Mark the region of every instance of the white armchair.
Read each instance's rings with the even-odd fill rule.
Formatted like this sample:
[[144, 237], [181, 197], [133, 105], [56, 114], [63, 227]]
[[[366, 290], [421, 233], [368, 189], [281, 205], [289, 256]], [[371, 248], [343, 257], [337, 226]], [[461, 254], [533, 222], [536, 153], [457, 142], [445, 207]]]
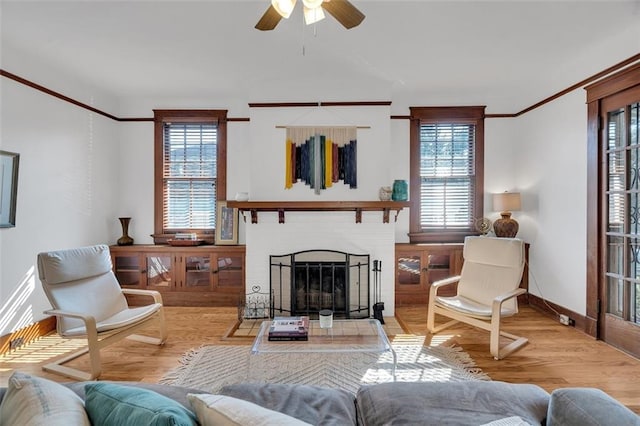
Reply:
[[[523, 240], [507, 238], [476, 237], [466, 237], [463, 254], [464, 262], [461, 275], [444, 279], [433, 283], [430, 289], [427, 320], [427, 327], [430, 333], [436, 334], [460, 321], [486, 330], [490, 332], [490, 352], [495, 359], [502, 359], [526, 344], [528, 340], [501, 330], [501, 319], [518, 313], [517, 296], [527, 292], [519, 287], [523, 272], [525, 257]], [[442, 287], [457, 283], [457, 295], [450, 297], [438, 296], [438, 292]], [[436, 327], [435, 321], [436, 313], [453, 319]], [[512, 341], [500, 348], [500, 336]]]
[[[108, 246], [103, 244], [89, 247], [40, 253], [38, 257], [38, 269], [43, 288], [53, 308], [43, 313], [57, 316], [57, 330], [59, 335], [65, 338], [82, 338], [88, 341], [88, 347], [42, 367], [46, 371], [63, 375], [78, 380], [91, 380], [97, 378], [101, 372], [100, 349], [105, 347], [126, 337], [147, 343], [162, 345], [165, 341], [167, 336], [161, 295], [157, 291], [121, 289], [112, 271], [111, 259]], [[90, 359], [90, 373], [62, 365], [88, 352]], [[124, 294], [132, 294], [148, 296], [151, 304], [130, 308]], [[133, 334], [148, 325], [154, 321], [159, 329], [159, 338]]]

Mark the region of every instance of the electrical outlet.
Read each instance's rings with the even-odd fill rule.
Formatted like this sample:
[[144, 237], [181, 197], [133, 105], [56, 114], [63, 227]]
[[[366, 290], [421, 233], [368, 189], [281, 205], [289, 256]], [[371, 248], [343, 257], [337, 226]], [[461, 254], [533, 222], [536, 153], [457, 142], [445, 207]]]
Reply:
[[566, 325], [570, 325], [570, 319], [567, 315], [561, 314], [560, 313], [559, 319], [560, 323]]
[[20, 337], [17, 338], [10, 341], [10, 350], [13, 350], [18, 348], [23, 345], [24, 345], [24, 338]]

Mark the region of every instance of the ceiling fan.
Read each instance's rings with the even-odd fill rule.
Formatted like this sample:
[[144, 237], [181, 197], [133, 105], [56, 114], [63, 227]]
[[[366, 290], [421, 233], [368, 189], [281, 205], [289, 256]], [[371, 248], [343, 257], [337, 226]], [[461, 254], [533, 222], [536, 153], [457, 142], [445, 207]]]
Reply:
[[[305, 23], [308, 25], [319, 21], [325, 18], [323, 10], [330, 14], [346, 28], [349, 29], [357, 26], [364, 20], [365, 15], [361, 12], [347, 0], [302, 0], [304, 11]], [[296, 0], [271, 0], [271, 4], [264, 14], [255, 26], [256, 29], [264, 31], [273, 30], [282, 18], [288, 19], [296, 5]]]

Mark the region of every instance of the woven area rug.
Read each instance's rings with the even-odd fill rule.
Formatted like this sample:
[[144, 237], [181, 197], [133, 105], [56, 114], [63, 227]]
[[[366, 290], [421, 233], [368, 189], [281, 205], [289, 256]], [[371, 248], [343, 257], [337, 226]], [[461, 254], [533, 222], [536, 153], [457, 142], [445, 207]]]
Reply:
[[[393, 359], [390, 353], [375, 354], [365, 353], [316, 353], [266, 354], [250, 355], [250, 346], [204, 346], [193, 350], [183, 356], [180, 366], [167, 374], [161, 379], [160, 383], [177, 385], [194, 388], [207, 392], [216, 393], [225, 385], [239, 383], [277, 383], [314, 385], [342, 389], [355, 393], [362, 384], [374, 384], [393, 381], [392, 369]], [[437, 382], [479, 380], [491, 380], [478, 369], [472, 359], [458, 347], [426, 347], [420, 344], [403, 342], [392, 344], [397, 355], [396, 382]]]

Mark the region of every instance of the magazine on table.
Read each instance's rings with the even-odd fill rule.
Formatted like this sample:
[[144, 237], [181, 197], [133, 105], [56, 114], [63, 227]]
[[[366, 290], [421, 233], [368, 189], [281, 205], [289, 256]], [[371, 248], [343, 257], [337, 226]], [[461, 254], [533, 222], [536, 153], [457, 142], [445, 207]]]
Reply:
[[308, 340], [309, 318], [308, 316], [296, 316], [292, 317], [274, 317], [269, 330], [268, 337], [269, 340]]

